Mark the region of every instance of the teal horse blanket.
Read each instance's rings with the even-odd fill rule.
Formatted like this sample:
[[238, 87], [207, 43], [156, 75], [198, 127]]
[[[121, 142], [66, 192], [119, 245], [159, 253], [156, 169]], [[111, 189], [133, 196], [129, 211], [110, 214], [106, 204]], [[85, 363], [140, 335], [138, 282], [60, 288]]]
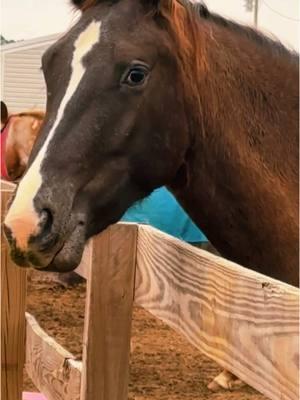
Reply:
[[189, 217], [170, 192], [164, 187], [154, 191], [150, 196], [134, 204], [122, 217], [121, 221], [141, 223], [150, 225], [162, 231], [187, 242], [192, 243], [207, 242], [208, 240], [204, 234], [194, 223]]

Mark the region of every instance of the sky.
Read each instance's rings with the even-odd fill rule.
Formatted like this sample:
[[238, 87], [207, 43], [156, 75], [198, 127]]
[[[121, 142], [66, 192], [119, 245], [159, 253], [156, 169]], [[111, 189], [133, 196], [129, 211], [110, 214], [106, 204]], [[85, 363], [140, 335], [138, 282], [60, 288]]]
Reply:
[[[70, 0], [1, 0], [1, 32], [4, 37], [11, 40], [29, 39], [46, 35], [65, 31], [73, 24], [77, 16], [70, 4]], [[258, 27], [265, 32], [274, 35], [289, 47], [299, 51], [300, 0], [259, 0]], [[253, 24], [253, 14], [245, 11], [244, 5], [247, 0], [206, 0], [205, 2], [210, 9], [230, 18], [244, 23]]]

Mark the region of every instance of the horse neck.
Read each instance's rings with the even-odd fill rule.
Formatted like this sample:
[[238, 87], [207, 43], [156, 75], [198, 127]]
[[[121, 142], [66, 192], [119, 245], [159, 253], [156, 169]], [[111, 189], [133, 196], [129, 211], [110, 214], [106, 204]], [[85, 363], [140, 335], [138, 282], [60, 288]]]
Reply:
[[[213, 25], [206, 43], [207, 68], [205, 75], [194, 77], [197, 84], [199, 99], [194, 115], [192, 127], [194, 142], [190, 149], [186, 163], [187, 177], [187, 185], [183, 188], [171, 184], [171, 189], [194, 220], [223, 255], [266, 274], [293, 283], [298, 281], [293, 269], [298, 261], [297, 247], [298, 239], [298, 86], [298, 71], [296, 63], [287, 56], [255, 42], [245, 35], [241, 36], [225, 28]], [[286, 271], [286, 262], [290, 262], [291, 271]]]

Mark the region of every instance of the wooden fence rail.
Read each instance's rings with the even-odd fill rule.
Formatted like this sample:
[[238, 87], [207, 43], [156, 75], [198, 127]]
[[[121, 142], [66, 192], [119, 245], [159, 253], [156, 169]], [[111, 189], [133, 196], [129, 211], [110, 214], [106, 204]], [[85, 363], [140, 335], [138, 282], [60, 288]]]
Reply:
[[0, 265], [1, 285], [1, 382], [1, 399], [6, 400], [12, 400], [21, 399], [23, 374], [23, 369], [25, 350], [25, 309], [26, 287], [26, 271], [15, 267], [9, 257], [9, 253], [3, 235], [2, 224], [7, 202], [10, 198], [13, 185], [1, 183], [1, 261]]
[[183, 335], [196, 347], [213, 360], [271, 399], [299, 399], [298, 385], [299, 339], [299, 293], [297, 289], [246, 269], [224, 259], [194, 248], [148, 227], [140, 227], [138, 236], [136, 281], [135, 290], [135, 302], [146, 309]]
[[[42, 331], [32, 316], [26, 314], [26, 369], [37, 387], [51, 400], [127, 400], [131, 321], [133, 302], [143, 307], [183, 335], [197, 348], [222, 366], [271, 399], [276, 400], [299, 400], [299, 290], [293, 287], [246, 269], [229, 261], [193, 247], [149, 227], [132, 224], [116, 224], [96, 237], [87, 246], [78, 273], [87, 279], [86, 309], [82, 361], [75, 360], [73, 356]], [[2, 248], [1, 284], [6, 282], [7, 292], [15, 301], [16, 324], [10, 324], [12, 309], [2, 298], [2, 315], [1, 342], [1, 363], [2, 379], [8, 371], [16, 370], [18, 394], [11, 397], [2, 390], [2, 400], [20, 400], [21, 385], [20, 374], [23, 364], [23, 340], [25, 285], [24, 272], [8, 261], [5, 241]], [[6, 355], [9, 344], [7, 340], [14, 328], [11, 338], [17, 338], [19, 352], [13, 352], [13, 360], [8, 360]], [[15, 282], [4, 281], [3, 272], [7, 270], [22, 274], [22, 288]], [[7, 199], [7, 195], [2, 196], [2, 211]], [[14, 381], [5, 379], [9, 390]]]

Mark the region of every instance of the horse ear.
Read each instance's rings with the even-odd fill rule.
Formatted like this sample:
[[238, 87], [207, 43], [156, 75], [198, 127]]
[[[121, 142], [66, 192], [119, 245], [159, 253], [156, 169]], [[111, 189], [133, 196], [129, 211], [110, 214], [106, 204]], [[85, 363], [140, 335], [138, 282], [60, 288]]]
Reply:
[[163, 8], [168, 8], [170, 7], [173, 0], [142, 0], [146, 7], [151, 9], [155, 11], [159, 14], [159, 11]]
[[151, 2], [152, 4], [152, 5], [159, 9], [160, 8], [164, 8], [162, 7], [169, 8], [170, 8], [172, 4], [172, 2], [175, 0], [148, 0], [150, 4]]
[[72, 3], [75, 7], [80, 8], [81, 8], [84, 2], [84, 0], [72, 0]]
[[[88, 8], [95, 5], [101, 1], [99, 0], [71, 0], [72, 4], [78, 9], [83, 11]], [[142, 0], [146, 5], [158, 10], [162, 7], [164, 6], [165, 7], [170, 6], [173, 0]]]
[[161, 0], [145, 0], [145, 4], [146, 3], [150, 6], [154, 7], [158, 7], [160, 3]]
[[77, 8], [80, 10], [84, 11], [86, 9], [92, 6], [97, 4], [99, 2], [96, 0], [71, 0], [72, 4]]
[[7, 122], [8, 118], [8, 110], [6, 105], [2, 100], [1, 102], [1, 124], [5, 124]]

